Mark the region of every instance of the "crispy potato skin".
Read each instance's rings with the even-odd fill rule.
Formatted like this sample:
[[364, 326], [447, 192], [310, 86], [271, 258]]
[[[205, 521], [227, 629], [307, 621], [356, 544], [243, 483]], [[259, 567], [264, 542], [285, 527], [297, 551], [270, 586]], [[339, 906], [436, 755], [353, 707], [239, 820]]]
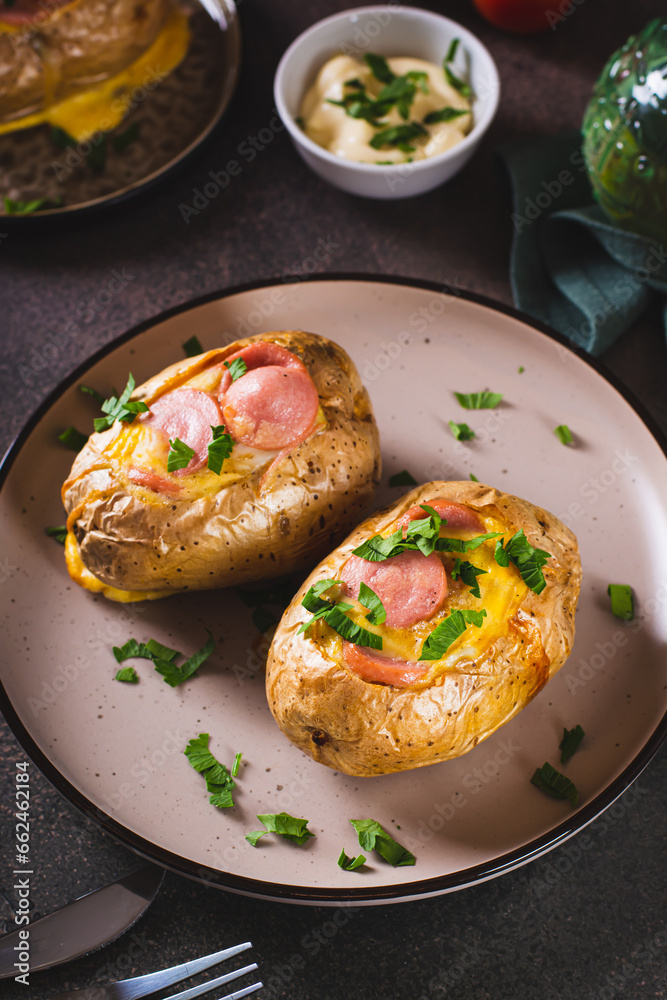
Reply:
[[[576, 537], [553, 515], [521, 499], [476, 482], [433, 482], [414, 489], [395, 505], [369, 517], [313, 571], [287, 609], [276, 632], [268, 655], [266, 688], [269, 705], [276, 721], [287, 737], [314, 760], [353, 776], [372, 776], [424, 766], [465, 754], [519, 712], [560, 668], [570, 652], [574, 636], [574, 616], [582, 576]], [[511, 534], [522, 528], [531, 544], [553, 553], [543, 570], [547, 585], [540, 596], [528, 590], [505, 636], [494, 642], [477, 660], [461, 659], [454, 669], [440, 675], [431, 686], [400, 688], [364, 681], [328, 656], [305, 634], [297, 635], [300, 624], [308, 617], [300, 602], [310, 586], [320, 579], [336, 578], [352, 550], [368, 537], [386, 529], [411, 506], [438, 498], [456, 501], [503, 521]]]
[[311, 566], [336, 544], [367, 509], [377, 487], [381, 468], [379, 437], [369, 398], [353, 363], [342, 348], [323, 337], [294, 330], [250, 337], [172, 366], [134, 390], [133, 398], [149, 402], [254, 341], [272, 341], [290, 350], [303, 361], [318, 390], [327, 425], [274, 464], [225, 487], [216, 494], [189, 501], [121, 487], [100, 454], [118, 426], [92, 436], [75, 461], [63, 491], [63, 499], [84, 565], [101, 581], [121, 590], [174, 592], [222, 587], [271, 578]]

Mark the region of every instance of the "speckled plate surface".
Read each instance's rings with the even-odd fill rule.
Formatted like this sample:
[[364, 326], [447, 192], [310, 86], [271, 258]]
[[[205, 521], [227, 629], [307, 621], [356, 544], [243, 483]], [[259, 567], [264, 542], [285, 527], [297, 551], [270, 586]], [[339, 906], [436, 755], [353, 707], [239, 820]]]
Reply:
[[0, 198], [0, 216], [5, 227], [21, 227], [88, 214], [137, 194], [175, 168], [201, 145], [219, 122], [233, 95], [240, 67], [241, 47], [238, 17], [233, 0], [184, 0], [183, 7], [189, 12], [192, 41], [183, 62], [154, 89], [138, 87], [134, 105], [113, 136], [136, 126], [138, 135], [125, 149], [116, 149], [112, 140], [106, 143], [106, 156], [103, 169], [93, 169], [91, 151], [96, 149], [96, 143], [80, 143], [67, 150], [53, 144], [50, 126], [43, 125], [0, 136], [0, 195], [21, 201], [45, 198], [64, 201], [63, 206], [49, 208], [28, 214], [6, 214]]
[[[488, 301], [411, 281], [341, 276], [292, 284], [262, 284], [182, 306], [124, 335], [72, 375], [33, 417], [4, 461], [0, 509], [4, 541], [2, 709], [26, 750], [64, 795], [130, 847], [172, 869], [231, 890], [268, 898], [314, 903], [367, 903], [405, 900], [450, 891], [503, 873], [543, 853], [581, 829], [613, 801], [648, 762], [666, 736], [667, 640], [667, 508], [667, 467], [664, 446], [623, 394], [594, 366], [519, 315]], [[76, 389], [81, 380], [105, 391], [125, 381], [128, 369], [141, 381], [182, 356], [181, 344], [195, 333], [207, 349], [251, 333], [280, 329], [307, 329], [335, 339], [351, 353], [370, 392], [381, 433], [385, 467], [377, 505], [399, 496], [388, 476], [407, 467], [418, 480], [476, 477], [552, 510], [579, 535], [584, 572], [574, 652], [559, 674], [520, 715], [463, 758], [420, 770], [370, 779], [353, 779], [326, 769], [302, 755], [279, 733], [265, 703], [260, 637], [248, 609], [233, 590], [177, 597], [124, 607], [93, 596], [69, 581], [60, 545], [44, 535], [44, 526], [63, 523], [58, 490], [73, 458], [55, 439], [64, 426], [90, 427], [93, 403]], [[146, 661], [139, 661], [139, 685], [117, 683], [111, 647], [131, 637], [159, 640], [190, 653], [204, 643], [204, 625], [212, 629], [218, 647], [197, 678], [174, 690], [167, 686]], [[349, 818], [374, 817], [417, 856], [416, 866], [393, 869], [373, 854], [361, 872], [346, 873], [335, 865], [340, 851], [359, 853]], [[237, 751], [244, 754], [234, 810], [211, 807], [203, 781], [181, 752], [199, 732], [211, 733], [211, 751], [229, 765]], [[561, 730], [582, 724], [587, 738], [564, 769], [581, 792], [578, 809], [547, 797], [529, 783], [533, 770], [547, 760], [558, 767]], [[284, 811], [307, 818], [316, 837], [301, 848], [267, 837], [254, 849], [243, 835], [258, 826], [256, 813]], [[611, 617], [606, 590], [609, 581], [632, 584], [637, 616], [632, 624]], [[505, 394], [496, 411], [461, 411], [451, 393], [489, 389]], [[470, 444], [454, 441], [447, 420], [466, 420], [478, 433]], [[561, 422], [573, 429], [575, 447], [563, 447], [553, 430]]]

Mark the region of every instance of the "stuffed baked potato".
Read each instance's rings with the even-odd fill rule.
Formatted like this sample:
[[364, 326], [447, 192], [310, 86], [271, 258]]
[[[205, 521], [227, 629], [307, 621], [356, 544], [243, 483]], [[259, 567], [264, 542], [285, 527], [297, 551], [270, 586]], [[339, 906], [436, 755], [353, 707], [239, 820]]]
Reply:
[[81, 585], [119, 602], [160, 597], [179, 591], [224, 587], [274, 577], [313, 565], [355, 525], [373, 497], [380, 474], [379, 438], [369, 399], [351, 359], [339, 345], [314, 334], [292, 331], [253, 336], [175, 364], [136, 389], [122, 408], [122, 398], [106, 406], [108, 428], [92, 435], [76, 459], [61, 492], [67, 513], [66, 559], [70, 575]]
[[393, 506], [367, 519], [313, 571], [285, 612], [269, 650], [266, 684], [269, 706], [280, 728], [297, 746], [320, 763], [352, 775], [369, 776], [420, 767], [464, 754], [519, 712], [560, 668], [571, 650], [581, 570], [576, 538], [555, 516], [525, 501], [477, 482], [432, 482], [414, 489]]

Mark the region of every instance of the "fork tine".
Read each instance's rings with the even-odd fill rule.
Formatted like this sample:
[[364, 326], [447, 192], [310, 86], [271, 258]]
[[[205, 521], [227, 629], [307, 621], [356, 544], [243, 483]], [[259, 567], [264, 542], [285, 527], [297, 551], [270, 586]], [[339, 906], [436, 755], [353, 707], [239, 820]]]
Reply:
[[219, 1000], [239, 1000], [262, 988], [264, 984], [261, 981], [250, 986], [221, 998]]
[[171, 996], [166, 1000], [190, 1000], [195, 997], [199, 996], [229, 982], [241, 977], [258, 968], [257, 963], [252, 964], [219, 977], [206, 983], [195, 986]]

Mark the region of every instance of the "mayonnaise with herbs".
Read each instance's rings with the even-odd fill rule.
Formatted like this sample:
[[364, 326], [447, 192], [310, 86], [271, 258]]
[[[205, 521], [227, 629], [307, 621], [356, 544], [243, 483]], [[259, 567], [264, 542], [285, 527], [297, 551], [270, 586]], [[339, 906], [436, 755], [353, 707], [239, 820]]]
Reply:
[[420, 59], [405, 57], [384, 58], [368, 54], [363, 62], [346, 55], [335, 56], [324, 65], [302, 102], [300, 114], [302, 128], [313, 141], [336, 155], [349, 160], [367, 163], [403, 163], [435, 156], [460, 142], [472, 127], [471, 105], [464, 93], [469, 94], [469, 88], [455, 77], [459, 90], [447, 81], [443, 67]]

